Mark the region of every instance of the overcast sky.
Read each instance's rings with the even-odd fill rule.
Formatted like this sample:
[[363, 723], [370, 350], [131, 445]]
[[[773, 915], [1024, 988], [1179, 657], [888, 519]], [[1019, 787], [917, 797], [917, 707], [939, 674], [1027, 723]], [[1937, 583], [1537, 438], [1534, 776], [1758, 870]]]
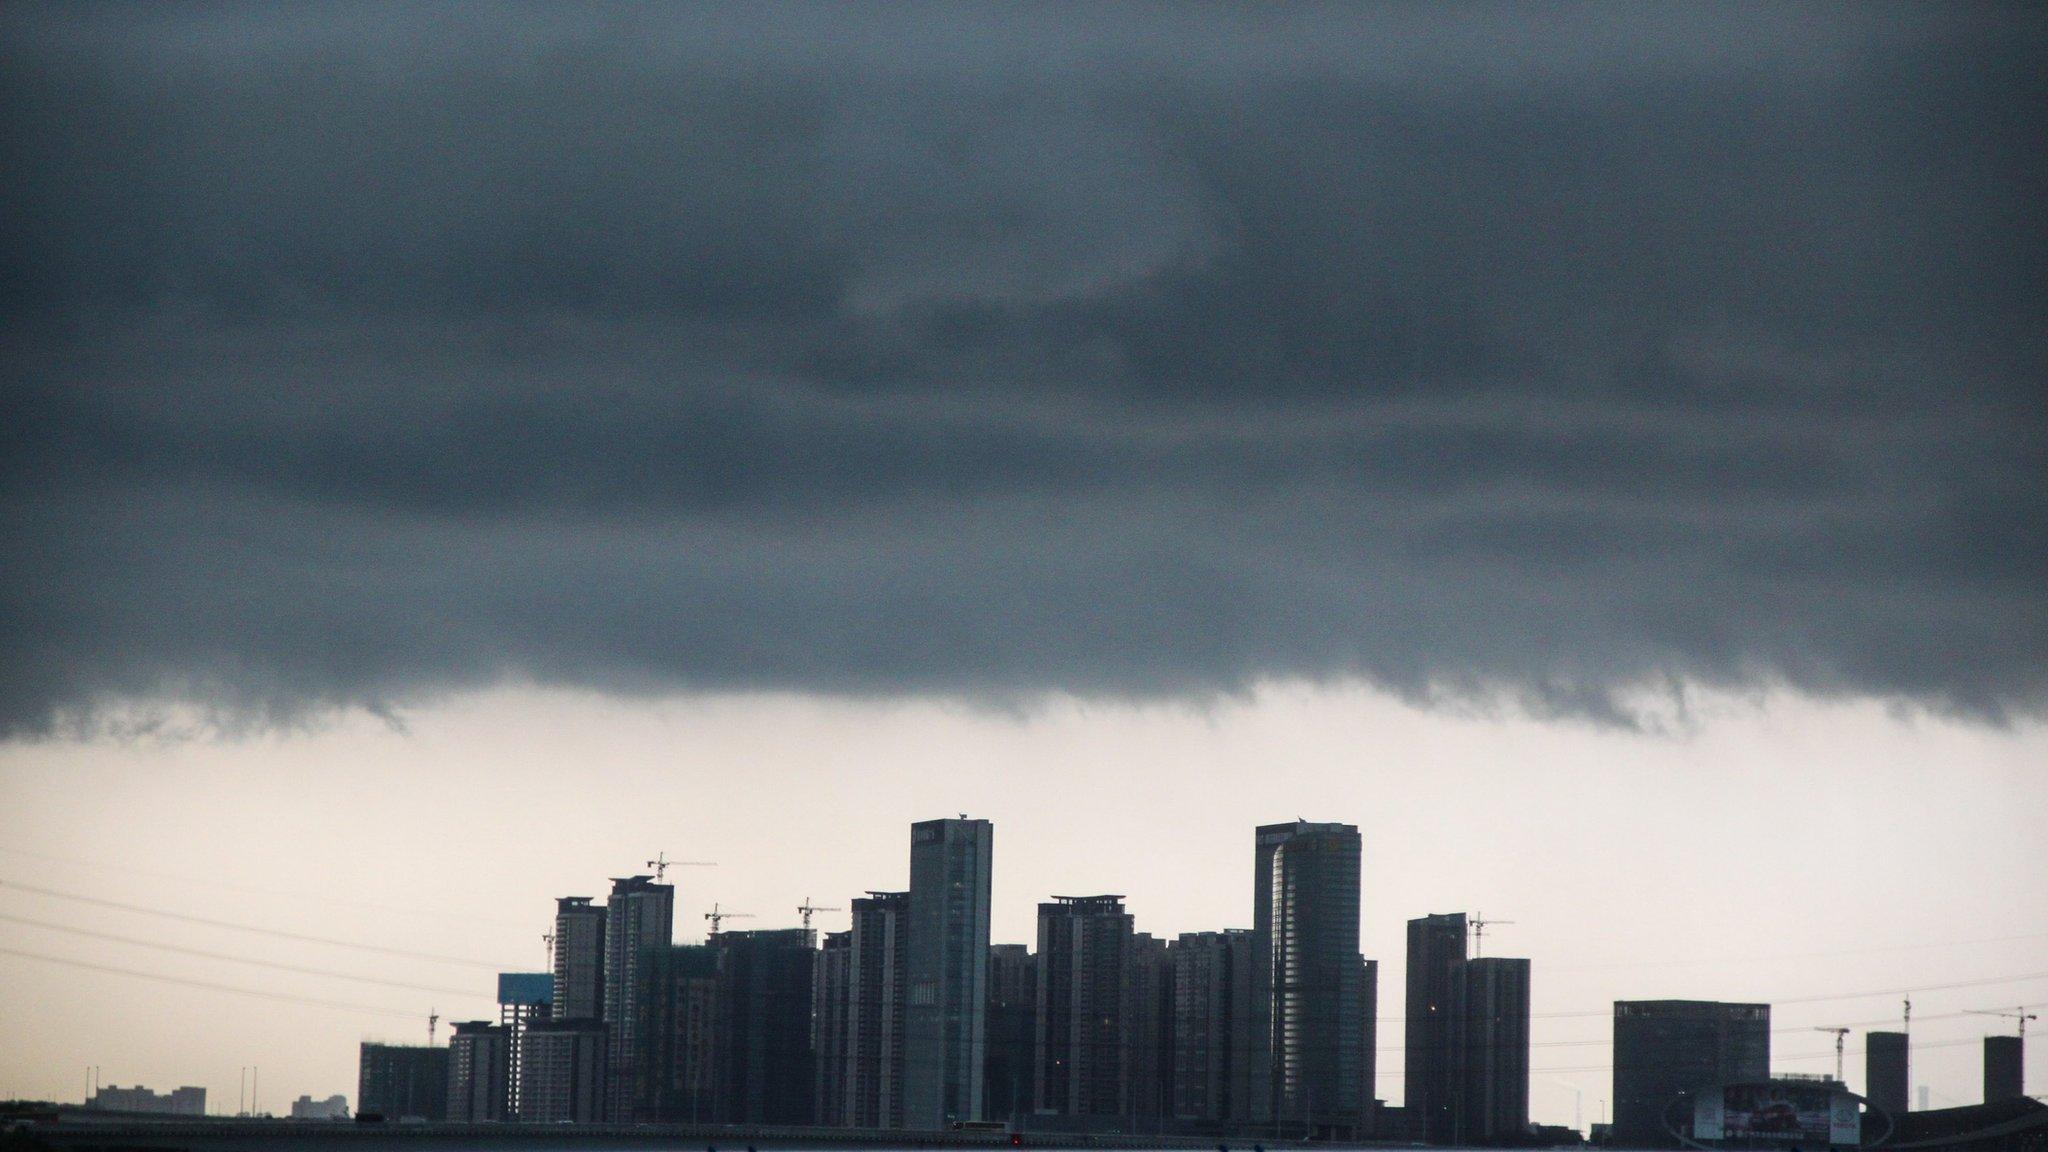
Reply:
[[[685, 911], [722, 892], [761, 911], [902, 882], [904, 822], [966, 808], [998, 820], [998, 925], [1028, 939], [1030, 902], [1057, 889], [1131, 892], [1141, 928], [1179, 932], [1247, 922], [1250, 825], [1297, 815], [1359, 823], [1367, 836], [1366, 937], [1398, 980], [1399, 921], [1429, 911], [1499, 907], [1537, 969], [1538, 1011], [1600, 1009], [1617, 994], [1815, 995], [2047, 970], [2048, 581], [2048, 13], [2027, 5], [662, 6], [8, 5], [0, 17], [0, 797], [0, 879], [329, 934], [535, 962], [550, 897], [593, 893], [657, 849], [721, 861], [686, 876]], [[170, 1084], [264, 1062], [282, 1093], [348, 1091], [359, 1015], [0, 956], [7, 1018], [34, 1016], [36, 1043], [0, 1055], [0, 1090], [75, 1096], [85, 1062]], [[6, 947], [253, 988], [298, 976], [0, 921]], [[0, 887], [0, 913], [223, 951], [218, 932]], [[1928, 1063], [1951, 1098], [1975, 1099], [1973, 1021]], [[313, 981], [301, 994], [423, 1010], [409, 991]], [[1683, 982], [1563, 972], [1719, 959]], [[351, 899], [483, 916], [492, 925], [322, 903]], [[1561, 1073], [1535, 1085], [1540, 1119], [1570, 1120]], [[303, 945], [302, 966], [411, 965]], [[2048, 1000], [2042, 979], [1974, 998]], [[1381, 1092], [1398, 1101], [1399, 1059], [1383, 1052]], [[1604, 1073], [1579, 1073], [1589, 1120]]]

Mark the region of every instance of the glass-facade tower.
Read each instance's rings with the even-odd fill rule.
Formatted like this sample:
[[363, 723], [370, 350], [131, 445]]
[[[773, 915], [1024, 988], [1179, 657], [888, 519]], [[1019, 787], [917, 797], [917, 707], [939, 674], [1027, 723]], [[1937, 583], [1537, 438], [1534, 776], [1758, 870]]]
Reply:
[[986, 1016], [993, 830], [990, 821], [963, 818], [926, 821], [912, 825], [909, 914], [908, 996], [906, 1000], [904, 1122], [909, 1129], [946, 1130], [952, 1123], [981, 1120], [986, 1038]]

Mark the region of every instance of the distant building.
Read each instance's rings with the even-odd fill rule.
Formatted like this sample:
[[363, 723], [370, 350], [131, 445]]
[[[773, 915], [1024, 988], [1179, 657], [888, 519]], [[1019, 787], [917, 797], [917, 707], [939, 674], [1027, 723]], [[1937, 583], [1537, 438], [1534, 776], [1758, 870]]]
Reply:
[[536, 1020], [527, 1029], [522, 1053], [518, 1119], [523, 1123], [591, 1123], [601, 1121], [606, 1098], [607, 1028], [600, 1019], [583, 1017]]
[[1241, 1123], [1249, 1119], [1253, 1054], [1258, 1044], [1253, 1021], [1252, 932], [1243, 928], [1226, 931], [1182, 934], [1174, 943], [1174, 1003], [1173, 1114], [1178, 1120], [1219, 1124]]
[[1125, 1112], [1131, 1119], [1132, 1132], [1160, 1132], [1164, 1119], [1172, 1115], [1174, 995], [1173, 956], [1167, 942], [1145, 933], [1133, 933], [1124, 967], [1125, 1071]]
[[553, 978], [551, 973], [499, 973], [498, 980], [499, 1023], [507, 1030], [507, 1095], [505, 1114], [509, 1119], [518, 1117], [522, 1059], [525, 1033], [533, 1021], [552, 1018]]
[[1120, 1116], [1126, 1113], [1126, 963], [1131, 951], [1132, 919], [1116, 895], [1060, 896], [1038, 905], [1036, 1050], [1034, 1084], [1035, 1111], [1072, 1116]]
[[648, 948], [636, 970], [643, 989], [637, 997], [635, 1114], [643, 1121], [673, 1123], [709, 1122], [716, 1115], [715, 1074], [717, 1015], [717, 953], [710, 945], [674, 945]]
[[603, 1017], [608, 1027], [607, 1118], [616, 1122], [631, 1122], [637, 1118], [635, 1106], [641, 1086], [636, 1064], [638, 1025], [642, 984], [639, 968], [648, 950], [670, 946], [673, 935], [674, 886], [655, 882], [654, 877], [645, 875], [614, 879], [605, 914]]
[[1362, 1036], [1360, 1043], [1361, 1051], [1361, 1087], [1362, 1113], [1357, 1137], [1362, 1138], [1378, 1138], [1380, 1103], [1377, 1097], [1377, 1022], [1378, 1000], [1378, 962], [1359, 956]]
[[448, 1062], [449, 1051], [446, 1047], [386, 1044], [365, 1042], [360, 1047], [358, 1098], [358, 1114], [379, 1115], [391, 1120], [410, 1118], [441, 1121], [447, 1114]]
[[984, 1068], [983, 1119], [1009, 1123], [1032, 1110], [1034, 1085], [1037, 960], [1026, 944], [993, 944], [990, 948], [986, 1054]]
[[1865, 1096], [1871, 1105], [1892, 1115], [1895, 1119], [1908, 1111], [1909, 1091], [1909, 1053], [1907, 1032], [1873, 1031], [1865, 1035]]
[[956, 1122], [980, 1120], [986, 1046], [986, 1011], [993, 831], [990, 821], [961, 818], [926, 821], [912, 825], [909, 912], [908, 996], [906, 1006], [905, 1127], [921, 1130], [945, 1130]]
[[147, 1087], [139, 1086], [124, 1089], [114, 1085], [100, 1086], [86, 1105], [87, 1109], [193, 1116], [205, 1116], [206, 1089], [202, 1087], [180, 1087], [167, 1094], [159, 1094]]
[[849, 1127], [846, 1079], [849, 1065], [848, 1020], [850, 1009], [851, 931], [824, 933], [814, 972], [814, 1012], [813, 1039], [815, 1096], [814, 1117], [816, 1124], [827, 1127]]
[[1290, 1131], [1354, 1138], [1371, 1112], [1364, 1079], [1362, 974], [1358, 947], [1361, 841], [1355, 825], [1298, 821], [1256, 829], [1256, 857], [1259, 881], [1254, 902], [1255, 962], [1268, 972], [1265, 1024], [1271, 1071], [1272, 1118]]
[[905, 1110], [910, 941], [910, 893], [873, 891], [851, 903], [851, 926], [847, 935], [845, 1037], [843, 1062], [838, 1078], [844, 1091], [839, 1105], [847, 1127], [899, 1129], [905, 1126]]
[[1983, 1103], [1991, 1104], [2024, 1096], [2024, 1063], [2023, 1042], [2020, 1036], [1985, 1036], [1983, 1050]]
[[511, 1044], [509, 1030], [502, 1025], [487, 1021], [454, 1022], [448, 1050], [447, 1118], [452, 1121], [469, 1123], [500, 1122], [513, 1117], [507, 1110], [511, 1096], [509, 1077]]
[[1455, 1141], [1459, 1145], [1517, 1143], [1525, 1139], [1528, 1122], [1528, 1092], [1530, 1041], [1530, 960], [1487, 957], [1468, 960], [1459, 965], [1453, 1009], [1458, 1087]]
[[717, 933], [711, 940], [717, 959], [716, 1097], [719, 1123], [805, 1125], [812, 1123], [815, 1086], [811, 1042], [814, 950], [806, 929]]
[[1435, 1144], [1455, 1143], [1458, 1124], [1456, 1105], [1459, 1082], [1455, 1054], [1456, 1029], [1453, 1022], [1458, 970], [1468, 955], [1466, 916], [1462, 913], [1428, 915], [1407, 921], [1404, 1095], [1403, 1106], [1408, 1130], [1414, 1138]]
[[1665, 999], [1661, 1001], [1615, 1001], [1613, 1023], [1613, 1141], [1618, 1147], [1644, 1149], [1678, 1146], [1666, 1125], [1667, 1110], [1679, 1096], [1713, 1085], [1769, 1080], [1770, 1036], [1770, 1005]]
[[291, 1105], [289, 1117], [296, 1120], [345, 1120], [350, 1116], [346, 1096], [337, 1094], [318, 1101], [307, 1095], [302, 1095]]
[[559, 899], [553, 939], [552, 1018], [602, 1020], [604, 1011], [605, 909], [591, 904], [589, 897], [565, 897]]

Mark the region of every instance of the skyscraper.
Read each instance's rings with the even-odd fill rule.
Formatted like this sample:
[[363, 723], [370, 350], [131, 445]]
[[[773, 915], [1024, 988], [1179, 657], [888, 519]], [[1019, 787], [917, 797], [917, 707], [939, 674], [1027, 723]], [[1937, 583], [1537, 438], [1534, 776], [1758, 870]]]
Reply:
[[908, 892], [873, 892], [852, 902], [846, 977], [847, 994], [845, 1064], [842, 1072], [844, 1124], [855, 1127], [897, 1129], [905, 1126], [904, 1097], [906, 1078], [906, 1023], [910, 945]]
[[605, 1099], [606, 1028], [602, 1021], [591, 1016], [533, 1021], [527, 1029], [521, 1060], [521, 1083], [519, 1089], [519, 1121], [530, 1123], [595, 1122], [602, 1119]]
[[815, 968], [813, 1005], [813, 1043], [815, 1095], [814, 1118], [818, 1125], [828, 1127], [851, 1127], [846, 1078], [849, 1066], [849, 1023], [851, 1008], [850, 978], [853, 934], [849, 931], [824, 933]]
[[990, 950], [989, 987], [983, 1109], [984, 1120], [1008, 1122], [1033, 1109], [1034, 1082], [1037, 960], [1026, 944], [992, 944]]
[[987, 980], [993, 829], [989, 821], [962, 818], [926, 821], [912, 825], [909, 912], [908, 996], [906, 1006], [905, 1127], [942, 1131], [957, 1121], [980, 1120], [985, 1057]]
[[1118, 1116], [1126, 1113], [1127, 1001], [1126, 964], [1131, 952], [1132, 919], [1116, 895], [1058, 896], [1038, 906], [1038, 999], [1034, 1093], [1037, 1111], [1074, 1116]]
[[447, 1118], [448, 1048], [418, 1045], [397, 1045], [363, 1042], [359, 1053], [358, 1114], [378, 1115], [390, 1120], [413, 1118], [435, 1121]]
[[1132, 1132], [1161, 1132], [1163, 1119], [1172, 1113], [1174, 956], [1166, 941], [1144, 933], [1132, 933], [1124, 967], [1125, 1071], [1126, 1080], [1125, 1111], [1132, 1121]]
[[1465, 961], [1457, 970], [1453, 1011], [1458, 1087], [1454, 1140], [1461, 1145], [1519, 1142], [1526, 1134], [1529, 1067], [1530, 961], [1486, 956]]
[[1272, 1117], [1276, 1122], [1306, 1132], [1354, 1135], [1365, 1118], [1362, 1040], [1364, 1035], [1362, 974], [1358, 947], [1361, 841], [1355, 825], [1299, 822], [1258, 827], [1256, 834], [1255, 940], [1264, 970], [1266, 1049], [1270, 1053]]
[[1770, 1054], [1770, 1005], [1764, 1004], [1669, 1000], [1661, 1001], [1615, 1001], [1613, 1023], [1613, 1144], [1629, 1148], [1677, 1147], [1666, 1125], [1667, 1108], [1681, 1095], [1714, 1085], [1768, 1079]]
[[635, 1065], [639, 1082], [635, 1115], [642, 1121], [693, 1123], [711, 1121], [717, 1109], [713, 1101], [717, 971], [715, 950], [707, 945], [673, 945], [647, 949], [639, 966], [643, 991], [638, 998]]
[[1447, 1144], [1455, 1141], [1457, 1122], [1455, 1107], [1458, 1085], [1454, 1046], [1456, 1038], [1453, 1016], [1457, 972], [1467, 956], [1466, 916], [1462, 913], [1429, 915], [1408, 921], [1407, 934], [1405, 1027], [1404, 1112], [1412, 1136], [1430, 1143]]
[[504, 1114], [509, 1120], [519, 1115], [519, 1096], [524, 1039], [527, 1029], [536, 1020], [552, 1018], [553, 980], [551, 973], [500, 973], [498, 979], [499, 1022], [506, 1030], [507, 1046], [507, 1097]]
[[1240, 1122], [1247, 1120], [1251, 1095], [1251, 1055], [1257, 1044], [1252, 1014], [1252, 932], [1244, 929], [1182, 934], [1174, 945], [1174, 1117], [1187, 1121]]
[[591, 905], [590, 897], [564, 897], [559, 899], [553, 939], [553, 1018], [602, 1020], [604, 1007], [605, 908]]
[[1378, 962], [1361, 956], [1359, 960], [1361, 987], [1362, 1110], [1359, 1138], [1375, 1138], [1379, 1136], [1378, 1127], [1380, 1113], [1377, 1092], [1377, 1042]]
[[808, 930], [795, 928], [763, 931], [724, 931], [711, 938], [717, 957], [716, 1091], [719, 1122], [738, 1124], [805, 1125], [812, 1123], [815, 1083], [811, 1040], [815, 951]]
[[608, 1027], [607, 1118], [618, 1123], [635, 1120], [635, 1102], [642, 1094], [636, 1062], [642, 982], [640, 970], [648, 951], [671, 946], [673, 933], [674, 886], [655, 882], [652, 876], [615, 877], [605, 913], [605, 942], [602, 1002], [604, 1019]]
[[1907, 1112], [1909, 1076], [1908, 1033], [1900, 1031], [1874, 1031], [1866, 1034], [1865, 1045], [1866, 1056], [1865, 1095], [1873, 1106], [1890, 1114], [1895, 1121]]

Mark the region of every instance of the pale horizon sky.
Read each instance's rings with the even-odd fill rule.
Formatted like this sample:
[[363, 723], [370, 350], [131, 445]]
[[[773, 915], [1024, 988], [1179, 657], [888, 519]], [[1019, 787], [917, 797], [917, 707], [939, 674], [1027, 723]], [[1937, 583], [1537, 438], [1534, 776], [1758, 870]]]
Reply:
[[[515, 688], [451, 698], [387, 721], [358, 713], [307, 730], [242, 736], [17, 743], [1, 748], [0, 880], [233, 922], [528, 969], [539, 968], [555, 896], [602, 894], [658, 852], [719, 865], [679, 870], [678, 940], [700, 940], [711, 901], [756, 915], [731, 927], [794, 927], [801, 900], [844, 909], [849, 897], [906, 883], [909, 822], [964, 811], [996, 822], [994, 940], [1031, 942], [1036, 902], [1053, 894], [1122, 892], [1140, 930], [1162, 935], [1249, 925], [1253, 825], [1301, 817], [1357, 823], [1364, 839], [1361, 948], [1380, 963], [1379, 1095], [1399, 1103], [1404, 921], [1431, 911], [1487, 912], [1487, 953], [1533, 960], [1532, 1118], [1591, 1122], [1607, 1091], [1611, 1000], [1665, 997], [1775, 1001], [1774, 1068], [1831, 1071], [1832, 1040], [1814, 1028], [1896, 1021], [1900, 995], [1812, 999], [1916, 987], [1913, 1085], [1930, 1084], [1937, 1105], [1977, 1099], [1980, 1036], [2010, 1027], [1964, 1010], [2048, 1001], [2048, 790], [2040, 784], [2048, 734], [2031, 722], [2004, 729], [1856, 703], [1701, 694], [1685, 729], [1646, 735], [1588, 724], [1422, 710], [1363, 688], [1292, 683], [1201, 706], [1053, 700], [1012, 712], [938, 702], [739, 696], [641, 701]], [[355, 1045], [365, 1039], [423, 1042], [429, 1008], [448, 1020], [493, 1016], [491, 971], [252, 936], [3, 888], [0, 914], [460, 992], [466, 997], [304, 976], [0, 922], [9, 949], [385, 1009], [392, 1016], [261, 1000], [0, 954], [13, 1045], [0, 1055], [0, 1094], [78, 1099], [85, 1065], [99, 1064], [103, 1083], [205, 1084], [212, 1108], [232, 1110], [240, 1067], [260, 1065], [266, 1107], [354, 1089]], [[837, 911], [818, 915], [821, 931], [846, 926]], [[2027, 1088], [2042, 1092], [2042, 1061], [2032, 1061]]]

